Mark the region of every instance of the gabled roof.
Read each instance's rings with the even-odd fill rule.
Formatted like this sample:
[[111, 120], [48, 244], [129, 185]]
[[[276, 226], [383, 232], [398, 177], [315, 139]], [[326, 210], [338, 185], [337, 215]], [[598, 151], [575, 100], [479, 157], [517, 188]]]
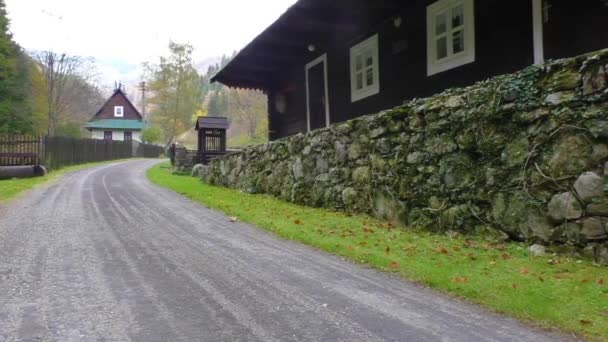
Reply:
[[132, 131], [142, 130], [148, 125], [142, 120], [135, 120], [113, 119], [103, 119], [101, 120], [91, 121], [87, 123], [85, 127], [89, 130], [96, 129], [122, 130], [134, 130]]
[[[105, 119], [128, 120], [144, 120], [141, 114], [124, 93], [119, 87], [114, 92], [110, 97], [98, 111], [90, 121], [100, 120]], [[123, 118], [114, 118], [114, 106], [124, 106], [124, 114]]]
[[228, 129], [229, 127], [229, 123], [227, 118], [225, 117], [198, 117], [195, 129], [200, 130], [201, 128], [214, 129]]
[[[277, 20], [237, 54], [229, 63], [212, 78], [213, 82], [217, 81], [231, 87], [249, 88], [263, 90], [271, 89], [276, 79], [286, 67], [309, 62], [331, 47], [340, 47], [349, 48], [368, 34], [370, 30], [393, 17], [399, 16], [406, 0], [299, 0], [293, 5]], [[309, 45], [314, 46], [314, 51], [309, 51]]]

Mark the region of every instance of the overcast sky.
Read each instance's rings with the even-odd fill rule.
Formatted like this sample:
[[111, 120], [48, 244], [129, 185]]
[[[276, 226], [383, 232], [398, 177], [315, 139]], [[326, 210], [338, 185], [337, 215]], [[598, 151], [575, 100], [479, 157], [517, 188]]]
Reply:
[[27, 50], [42, 50], [51, 49], [57, 52], [93, 57], [97, 60], [102, 82], [113, 82], [117, 77], [128, 83], [137, 82], [141, 62], [156, 61], [160, 55], [166, 54], [169, 40], [191, 43], [195, 48], [195, 59], [200, 62], [212, 57], [220, 56], [242, 48], [283, 13], [296, 0], [265, 0], [261, 1], [243, 0], [5, 0], [15, 40]]

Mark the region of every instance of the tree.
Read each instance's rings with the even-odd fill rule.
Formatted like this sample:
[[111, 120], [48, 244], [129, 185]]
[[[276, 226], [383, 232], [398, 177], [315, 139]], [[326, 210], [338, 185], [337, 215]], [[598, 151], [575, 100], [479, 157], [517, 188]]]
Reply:
[[152, 108], [150, 115], [150, 120], [163, 130], [164, 136], [170, 141], [174, 140], [176, 136], [183, 132], [192, 125], [191, 119], [201, 107], [202, 97], [201, 77], [194, 66], [192, 58], [193, 47], [188, 44], [169, 43], [170, 57], [161, 57], [158, 65], [145, 65], [149, 76], [147, 81], [151, 94], [149, 102]]
[[142, 132], [141, 138], [144, 143], [152, 143], [150, 144], [158, 143], [162, 141], [162, 133], [161, 129], [155, 126], [152, 126], [145, 128]]
[[9, 21], [6, 10], [4, 0], [0, 0], [0, 133], [27, 133], [32, 132], [32, 122], [31, 113], [28, 109], [27, 104], [28, 77], [29, 65], [27, 57], [19, 46], [13, 41], [12, 36], [9, 31]]
[[232, 89], [227, 92], [228, 104], [228, 111], [233, 118], [242, 123], [249, 138], [255, 138], [259, 129], [260, 124], [265, 119], [267, 114], [265, 96], [261, 93], [262, 92], [242, 89]]
[[44, 51], [37, 54], [35, 57], [43, 71], [45, 84], [48, 121], [47, 133], [50, 135], [55, 135], [60, 122], [61, 115], [66, 109], [69, 103], [67, 96], [70, 86], [74, 86], [74, 80], [78, 78], [86, 82], [91, 78], [92, 70], [92, 64], [90, 60], [82, 57], [69, 55], [64, 53], [58, 54], [52, 51]]

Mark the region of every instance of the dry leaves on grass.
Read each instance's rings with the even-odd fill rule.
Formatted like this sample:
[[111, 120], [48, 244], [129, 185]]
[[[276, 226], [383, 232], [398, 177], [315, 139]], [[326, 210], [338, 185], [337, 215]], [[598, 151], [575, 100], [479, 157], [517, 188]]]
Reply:
[[454, 277], [450, 278], [450, 281], [453, 283], [467, 283], [469, 280], [470, 279], [466, 276], [462, 276], [460, 277]]
[[435, 247], [435, 252], [439, 254], [448, 254], [448, 250], [445, 248], [441, 246], [440, 246], [436, 248]]

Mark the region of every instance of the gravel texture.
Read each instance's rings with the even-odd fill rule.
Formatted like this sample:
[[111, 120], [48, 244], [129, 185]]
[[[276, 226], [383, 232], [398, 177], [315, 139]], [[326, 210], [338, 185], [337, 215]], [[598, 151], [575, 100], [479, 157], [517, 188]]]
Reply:
[[537, 330], [382, 273], [361, 267], [296, 243], [285, 241], [246, 224], [230, 222], [224, 215], [204, 208], [167, 190], [156, 187], [146, 179], [145, 171], [158, 161], [140, 160], [105, 165], [69, 174], [56, 183], [36, 190], [24, 197], [0, 208], [0, 341], [556, 341], [566, 337]]

